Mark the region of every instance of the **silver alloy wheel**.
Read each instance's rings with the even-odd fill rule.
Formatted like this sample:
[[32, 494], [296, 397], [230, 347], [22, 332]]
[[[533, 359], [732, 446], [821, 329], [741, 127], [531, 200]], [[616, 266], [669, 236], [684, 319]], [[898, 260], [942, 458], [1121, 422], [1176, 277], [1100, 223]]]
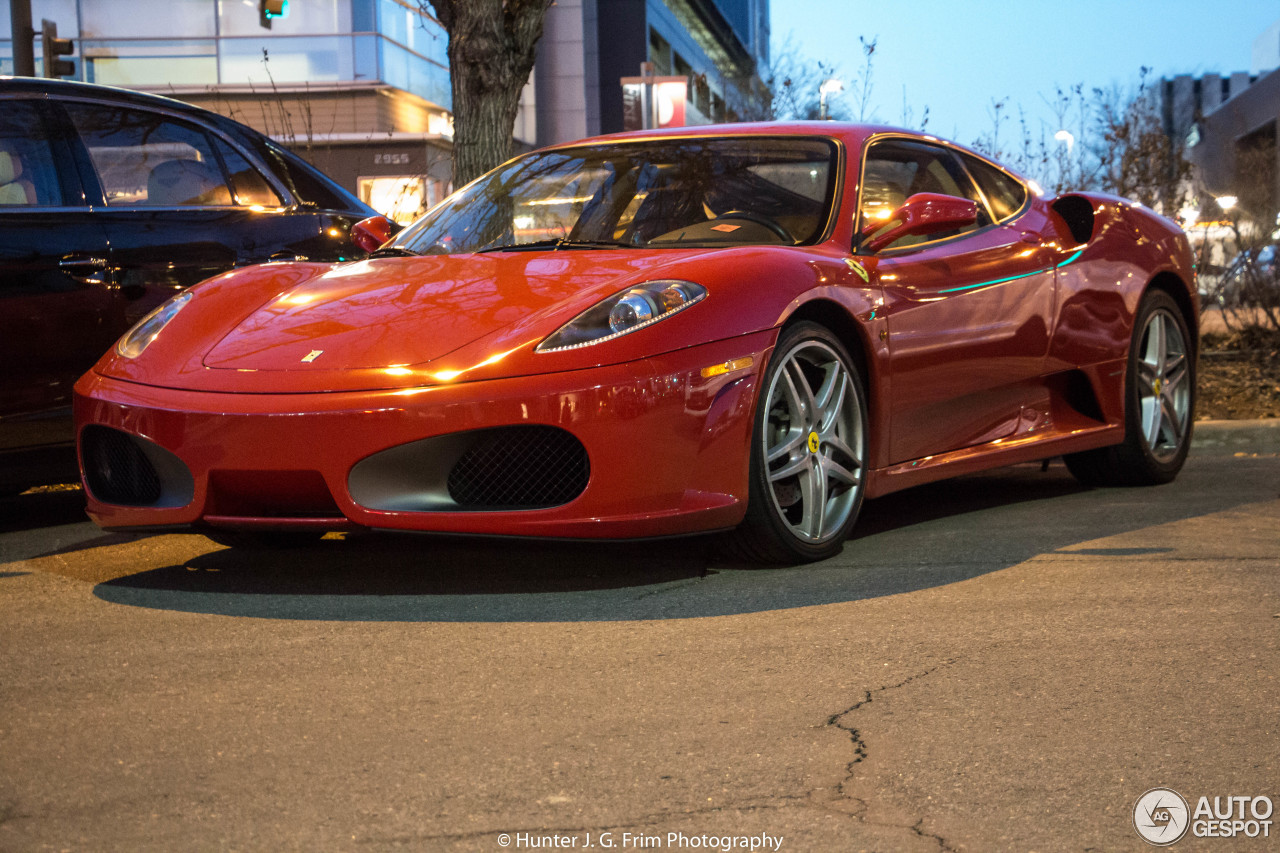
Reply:
[[1138, 386], [1141, 432], [1148, 450], [1158, 462], [1167, 462], [1177, 455], [1187, 435], [1191, 396], [1189, 367], [1185, 341], [1178, 322], [1165, 308], [1152, 313], [1143, 332], [1136, 375]]
[[772, 505], [778, 517], [797, 539], [814, 545], [838, 536], [857, 507], [863, 481], [865, 439], [857, 388], [837, 351], [820, 340], [802, 340], [784, 355], [766, 392], [767, 416], [762, 440]]

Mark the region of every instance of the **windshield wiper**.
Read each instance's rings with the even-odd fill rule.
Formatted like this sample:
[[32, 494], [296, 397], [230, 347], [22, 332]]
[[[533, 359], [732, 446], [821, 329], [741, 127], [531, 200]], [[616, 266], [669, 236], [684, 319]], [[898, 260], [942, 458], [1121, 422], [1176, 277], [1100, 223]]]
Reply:
[[372, 252], [368, 257], [372, 258], [385, 257], [418, 257], [419, 253], [400, 246], [384, 246]]
[[530, 251], [544, 249], [558, 250], [563, 249], [597, 249], [620, 248], [635, 248], [630, 244], [619, 241], [595, 240], [576, 240], [565, 238], [554, 238], [523, 243], [507, 244], [487, 247], [477, 250], [477, 253], [500, 251]]

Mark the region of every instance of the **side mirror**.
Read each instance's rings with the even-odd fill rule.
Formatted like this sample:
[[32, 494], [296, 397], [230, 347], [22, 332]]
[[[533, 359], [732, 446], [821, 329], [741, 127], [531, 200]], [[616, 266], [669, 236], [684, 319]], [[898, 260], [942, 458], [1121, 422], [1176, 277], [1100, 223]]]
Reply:
[[937, 193], [920, 193], [913, 195], [884, 222], [871, 223], [862, 230], [862, 249], [876, 253], [902, 237], [935, 234], [971, 225], [977, 221], [977, 206], [974, 201]]
[[362, 220], [353, 225], [351, 231], [352, 240], [360, 249], [366, 252], [373, 252], [389, 240], [393, 232], [393, 225], [386, 217], [379, 215]]

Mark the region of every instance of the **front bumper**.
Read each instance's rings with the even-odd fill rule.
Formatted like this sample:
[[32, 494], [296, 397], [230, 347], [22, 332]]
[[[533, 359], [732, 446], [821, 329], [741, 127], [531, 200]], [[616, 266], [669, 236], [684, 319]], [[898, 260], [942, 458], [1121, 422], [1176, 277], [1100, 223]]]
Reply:
[[[105, 529], [149, 528], [348, 529], [353, 527], [476, 534], [594, 538], [630, 538], [681, 534], [734, 527], [745, 514], [749, 450], [758, 375], [777, 335], [770, 330], [626, 364], [552, 374], [387, 391], [293, 394], [234, 394], [167, 390], [86, 373], [75, 388], [77, 435], [84, 470], [86, 427], [114, 429], [163, 448], [156, 456], [176, 457], [190, 474], [189, 483], [141, 506], [112, 503], [86, 483], [90, 516]], [[589, 477], [580, 494], [562, 505], [537, 509], [455, 510], [438, 507], [407, 511], [369, 508], [352, 495], [351, 471], [360, 462], [389, 449], [439, 436], [521, 425], [545, 425], [565, 430], [582, 443], [589, 461]], [[748, 357], [751, 366], [706, 378], [702, 369]]]

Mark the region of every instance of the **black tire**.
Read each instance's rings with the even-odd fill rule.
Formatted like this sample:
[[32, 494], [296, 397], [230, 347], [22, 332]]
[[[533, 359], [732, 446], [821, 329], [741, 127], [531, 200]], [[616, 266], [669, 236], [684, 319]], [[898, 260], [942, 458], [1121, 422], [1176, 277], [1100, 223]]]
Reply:
[[1125, 405], [1125, 439], [1118, 445], [1064, 456], [1068, 469], [1082, 484], [1094, 486], [1134, 486], [1163, 484], [1172, 481], [1183, 467], [1190, 445], [1194, 419], [1195, 387], [1195, 352], [1186, 322], [1175, 301], [1164, 291], [1152, 290], [1144, 295], [1136, 316], [1126, 370]]
[[200, 532], [216, 543], [233, 549], [250, 550], [272, 550], [304, 547], [319, 541], [324, 535], [324, 531], [268, 531], [217, 529], [207, 529]]
[[843, 345], [829, 330], [815, 323], [802, 322], [783, 330], [762, 378], [751, 443], [748, 505], [744, 522], [727, 536], [730, 549], [737, 556], [753, 562], [793, 564], [824, 559], [836, 555], [857, 519], [865, 491], [868, 424], [866, 399], [860, 375]]

